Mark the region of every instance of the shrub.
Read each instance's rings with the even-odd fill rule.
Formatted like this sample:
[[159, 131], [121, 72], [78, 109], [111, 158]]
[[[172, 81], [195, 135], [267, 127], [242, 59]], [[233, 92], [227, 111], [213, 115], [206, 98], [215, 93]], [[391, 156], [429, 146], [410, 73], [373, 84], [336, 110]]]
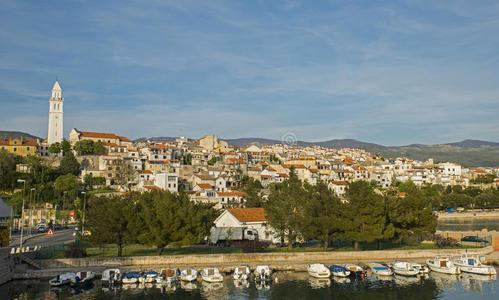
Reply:
[[434, 239], [435, 243], [438, 248], [449, 247], [455, 247], [459, 245], [459, 243], [456, 239], [450, 238], [449, 237], [445, 238], [439, 235], [435, 235]]
[[67, 258], [78, 258], [85, 257], [87, 256], [85, 248], [83, 246], [76, 243], [71, 243], [73, 244], [70, 244], [69, 248], [65, 250], [64, 255]]
[[244, 241], [241, 245], [241, 246], [243, 253], [257, 253], [264, 252], [265, 250], [269, 245], [269, 243], [268, 243], [255, 240], [251, 241]]

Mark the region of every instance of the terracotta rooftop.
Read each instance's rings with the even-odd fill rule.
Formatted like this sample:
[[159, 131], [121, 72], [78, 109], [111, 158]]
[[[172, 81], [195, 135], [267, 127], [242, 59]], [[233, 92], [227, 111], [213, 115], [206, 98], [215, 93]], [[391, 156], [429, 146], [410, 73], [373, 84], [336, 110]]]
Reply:
[[263, 208], [231, 208], [233, 209], [228, 209], [229, 213], [231, 213], [238, 221], [243, 222], [263, 222], [267, 221], [265, 216], [265, 212]]

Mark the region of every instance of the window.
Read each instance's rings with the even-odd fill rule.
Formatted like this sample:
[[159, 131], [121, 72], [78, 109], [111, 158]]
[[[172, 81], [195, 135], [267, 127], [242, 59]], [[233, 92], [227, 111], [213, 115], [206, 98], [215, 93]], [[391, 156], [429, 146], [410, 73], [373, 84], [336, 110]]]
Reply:
[[28, 151], [30, 151], [30, 147], [28, 145], [27, 150]]
[[14, 147], [13, 150], [15, 153], [17, 150], [17, 148]]

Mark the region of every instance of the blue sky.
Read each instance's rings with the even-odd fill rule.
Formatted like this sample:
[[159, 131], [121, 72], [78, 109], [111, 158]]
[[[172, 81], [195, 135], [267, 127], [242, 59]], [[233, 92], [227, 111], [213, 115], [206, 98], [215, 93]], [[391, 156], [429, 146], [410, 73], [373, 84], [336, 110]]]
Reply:
[[301, 140], [316, 141], [338, 138], [351, 138], [388, 145], [450, 142], [469, 138], [499, 141], [499, 1], [188, 1], [28, 1], [0, 0], [0, 130], [20, 130], [46, 138], [48, 119], [48, 100], [53, 83], [58, 77], [65, 99], [64, 125], [66, 136], [72, 127], [89, 131], [112, 132], [134, 138], [145, 136], [186, 136], [194, 138], [213, 133], [225, 138], [250, 137], [280, 138], [291, 131]]

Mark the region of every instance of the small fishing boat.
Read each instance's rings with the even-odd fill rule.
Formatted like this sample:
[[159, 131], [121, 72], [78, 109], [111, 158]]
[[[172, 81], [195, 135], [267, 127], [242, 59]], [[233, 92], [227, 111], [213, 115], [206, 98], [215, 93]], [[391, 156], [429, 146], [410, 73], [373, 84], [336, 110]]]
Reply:
[[314, 263], [316, 264], [311, 264], [307, 265], [307, 272], [308, 272], [310, 276], [317, 278], [329, 278], [331, 274], [330, 270], [324, 265], [319, 263]]
[[56, 287], [58, 286], [62, 286], [70, 283], [75, 280], [76, 274], [74, 273], [64, 273], [59, 275], [49, 280], [49, 284]]
[[426, 260], [426, 264], [427, 264], [431, 271], [447, 274], [460, 274], [461, 272], [460, 267], [456, 266], [451, 260], [449, 256], [445, 255], [439, 255], [434, 258], [428, 259]]
[[389, 276], [393, 275], [393, 271], [388, 267], [379, 263], [369, 263], [368, 266], [371, 270], [373, 274], [380, 276]]
[[81, 272], [77, 272], [75, 277], [72, 279], [71, 284], [73, 286], [86, 286], [90, 284], [95, 278], [95, 272], [91, 271], [79, 271]]
[[419, 275], [425, 275], [429, 273], [430, 271], [430, 270], [427, 265], [423, 264], [415, 263], [410, 263], [410, 265], [414, 268], [415, 268], [419, 270]]
[[333, 265], [329, 267], [330, 272], [331, 270], [332, 275], [339, 277], [346, 277], [350, 276], [350, 271], [344, 267], [339, 265]]
[[223, 281], [223, 277], [219, 271], [219, 269], [217, 268], [206, 268], [201, 272], [201, 276], [204, 281], [212, 283], [218, 282], [222, 282]]
[[116, 268], [112, 269], [105, 269], [102, 273], [102, 277], [101, 279], [104, 284], [108, 284], [111, 285], [116, 284], [121, 282], [121, 280], [122, 274], [120, 269]]
[[272, 270], [266, 265], [260, 265], [262, 266], [257, 266], [254, 271], [255, 279], [257, 282], [265, 281], [267, 282], [272, 281]]
[[169, 283], [173, 282], [177, 280], [179, 276], [179, 272], [178, 269], [174, 268], [164, 268], [166, 269], [162, 269], [156, 278], [156, 282], [159, 283]]
[[403, 276], [414, 276], [419, 275], [419, 269], [414, 267], [411, 263], [403, 261], [395, 261], [397, 262], [392, 262], [387, 265], [391, 267], [391, 268], [395, 274]]
[[249, 279], [250, 273], [250, 268], [247, 266], [239, 266], [235, 268], [233, 276], [234, 280], [245, 280]]
[[482, 264], [482, 261], [486, 259], [475, 253], [465, 253], [460, 257], [452, 259], [453, 263], [460, 268], [461, 272], [471, 273], [475, 274], [492, 276], [493, 275], [497, 275], [496, 269], [492, 266]]
[[140, 273], [138, 272], [128, 272], [122, 276], [122, 283], [125, 284], [134, 284], [138, 283], [139, 277], [140, 277]]
[[198, 274], [197, 270], [191, 268], [189, 269], [185, 269], [181, 271], [180, 275], [180, 279], [181, 281], [190, 282], [196, 280], [198, 276]]
[[149, 271], [142, 273], [138, 278], [139, 283], [149, 283], [156, 282], [156, 279], [158, 275], [158, 273], [154, 271]]
[[346, 269], [350, 271], [350, 275], [353, 276], [362, 278], [362, 279], [366, 277], [366, 271], [361, 267], [357, 265], [352, 264], [348, 264], [344, 266]]

